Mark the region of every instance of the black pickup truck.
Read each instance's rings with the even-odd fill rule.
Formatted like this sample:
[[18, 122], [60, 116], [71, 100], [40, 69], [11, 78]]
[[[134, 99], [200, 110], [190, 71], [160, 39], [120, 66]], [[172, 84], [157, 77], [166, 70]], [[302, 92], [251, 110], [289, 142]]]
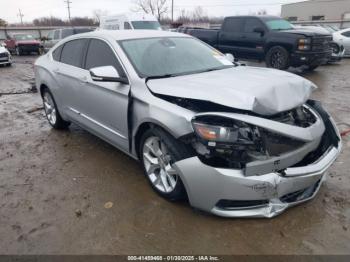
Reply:
[[220, 30], [204, 29], [188, 29], [186, 33], [198, 38], [216, 48], [224, 53], [230, 53], [238, 58], [264, 60], [268, 67], [284, 70], [291, 66], [296, 67], [306, 65], [309, 70], [313, 70], [322, 64], [328, 61], [331, 56], [332, 52], [330, 45], [333, 37], [329, 34], [323, 34], [295, 28], [287, 21], [275, 16], [234, 16], [225, 18]]

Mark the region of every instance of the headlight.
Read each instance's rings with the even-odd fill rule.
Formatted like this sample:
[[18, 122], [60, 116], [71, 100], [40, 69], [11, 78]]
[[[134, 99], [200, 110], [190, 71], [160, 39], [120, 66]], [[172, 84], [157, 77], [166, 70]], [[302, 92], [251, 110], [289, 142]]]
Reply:
[[200, 138], [208, 142], [208, 146], [214, 146], [217, 144], [214, 142], [224, 143], [228, 143], [244, 145], [249, 145], [253, 144], [252, 139], [252, 131], [250, 127], [244, 123], [240, 123], [234, 124], [230, 127], [224, 126], [211, 125], [198, 122], [192, 122], [193, 126], [196, 133]]
[[303, 51], [312, 49], [311, 48], [311, 38], [301, 38], [303, 39], [299, 39], [298, 44], [298, 50], [302, 50]]

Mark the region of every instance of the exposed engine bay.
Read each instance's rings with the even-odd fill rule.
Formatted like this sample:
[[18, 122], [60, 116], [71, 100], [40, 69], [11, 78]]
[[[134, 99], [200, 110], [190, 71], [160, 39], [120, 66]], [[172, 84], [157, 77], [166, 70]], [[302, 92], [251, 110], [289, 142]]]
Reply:
[[[307, 142], [274, 132], [263, 127], [258, 126], [212, 113], [211, 115], [199, 116], [193, 119], [192, 124], [195, 131], [194, 135], [186, 138], [186, 142], [191, 145], [202, 162], [210, 166], [221, 168], [245, 169], [248, 163], [257, 162], [262, 163], [271, 159], [277, 159], [282, 156], [307, 146]], [[292, 126], [303, 128], [307, 128], [315, 124], [319, 115], [315, 115], [315, 111], [324, 111], [320, 105], [316, 106], [318, 110], [307, 104], [288, 111], [271, 116], [266, 116], [258, 115], [254, 113], [227, 107], [204, 101], [166, 96], [161, 95], [161, 98], [185, 108], [199, 113], [204, 112], [224, 112], [237, 113], [261, 118]], [[311, 162], [325, 152], [330, 145], [329, 135], [327, 129], [323, 136], [302, 152], [298, 152], [298, 154], [303, 154], [300, 159], [295, 158], [293, 165], [297, 166], [301, 159], [303, 164], [308, 164], [304, 162]], [[329, 121], [328, 116], [322, 116], [325, 123]], [[283, 172], [284, 166], [280, 171], [277, 164], [276, 171]], [[314, 105], [318, 102], [310, 101], [310, 104]]]

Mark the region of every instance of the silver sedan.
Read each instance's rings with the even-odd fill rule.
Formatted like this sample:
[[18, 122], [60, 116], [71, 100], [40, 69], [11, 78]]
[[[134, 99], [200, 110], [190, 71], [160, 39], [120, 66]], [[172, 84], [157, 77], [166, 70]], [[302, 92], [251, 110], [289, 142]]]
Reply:
[[53, 128], [66, 129], [73, 122], [143, 163], [144, 173], [153, 189], [161, 196], [170, 200], [187, 199], [193, 207], [224, 217], [274, 217], [290, 207], [312, 199], [318, 191], [327, 172], [341, 150], [341, 143], [339, 133], [332, 119], [319, 102], [310, 100], [310, 95], [316, 87], [313, 83], [299, 76], [277, 70], [243, 66], [233, 61], [232, 55], [225, 55], [190, 36], [172, 32], [139, 30], [135, 31], [100, 31], [72, 36], [58, 43], [45, 55], [39, 58], [35, 64], [36, 85], [42, 96], [47, 119]]

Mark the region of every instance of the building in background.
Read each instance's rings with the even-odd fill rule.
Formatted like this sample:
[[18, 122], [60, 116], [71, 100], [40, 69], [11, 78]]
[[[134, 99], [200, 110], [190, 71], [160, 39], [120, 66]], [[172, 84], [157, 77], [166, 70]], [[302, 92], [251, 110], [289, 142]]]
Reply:
[[350, 27], [350, 0], [310, 0], [301, 2], [282, 5], [282, 11], [281, 16], [286, 19], [292, 22], [299, 23], [323, 23], [332, 24], [336, 25], [340, 27]]

